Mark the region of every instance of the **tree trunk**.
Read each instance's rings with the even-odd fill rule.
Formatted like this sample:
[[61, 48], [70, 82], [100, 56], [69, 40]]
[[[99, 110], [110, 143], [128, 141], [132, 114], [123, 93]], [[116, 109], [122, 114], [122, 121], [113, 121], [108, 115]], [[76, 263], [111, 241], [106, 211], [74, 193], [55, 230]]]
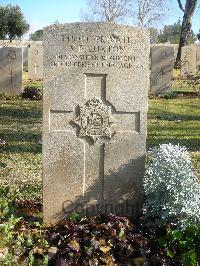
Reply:
[[181, 49], [185, 44], [192, 25], [191, 20], [197, 4], [197, 0], [186, 0], [185, 9], [183, 9], [181, 4], [178, 0], [179, 6], [184, 13], [182, 24], [182, 26], [180, 36], [179, 46], [176, 60], [175, 65], [175, 67], [180, 67], [181, 55]]

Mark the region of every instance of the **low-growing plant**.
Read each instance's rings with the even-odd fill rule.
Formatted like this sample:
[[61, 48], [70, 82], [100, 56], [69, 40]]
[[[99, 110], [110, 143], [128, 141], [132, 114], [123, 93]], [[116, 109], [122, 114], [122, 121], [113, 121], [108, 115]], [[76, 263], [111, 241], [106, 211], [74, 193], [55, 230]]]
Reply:
[[164, 249], [167, 257], [174, 259], [174, 258], [178, 259], [178, 261], [182, 263], [182, 265], [194, 266], [198, 265], [198, 259], [200, 255], [200, 226], [199, 224], [197, 225], [193, 225], [189, 226], [183, 231], [182, 231], [175, 229], [170, 229], [167, 234], [161, 237], [157, 240], [160, 247]]
[[14, 95], [10, 95], [6, 93], [0, 93], [0, 100], [15, 100], [21, 98], [21, 95], [20, 94]]
[[180, 147], [179, 145], [163, 144], [158, 147], [152, 149], [149, 154], [153, 159], [148, 163], [143, 185], [144, 183], [145, 202], [146, 216], [149, 217], [157, 218], [159, 223], [164, 223], [167, 221], [183, 226], [191, 222], [200, 222], [200, 184], [193, 171], [191, 159], [185, 147]]
[[25, 87], [23, 92], [22, 93], [22, 99], [37, 100], [41, 100], [42, 98], [42, 88], [41, 88], [38, 86], [32, 85], [28, 85], [30, 86]]
[[2, 187], [1, 185], [0, 187], [0, 222], [4, 221], [5, 220], [14, 212], [15, 208], [14, 203], [10, 194], [10, 190], [8, 186]]

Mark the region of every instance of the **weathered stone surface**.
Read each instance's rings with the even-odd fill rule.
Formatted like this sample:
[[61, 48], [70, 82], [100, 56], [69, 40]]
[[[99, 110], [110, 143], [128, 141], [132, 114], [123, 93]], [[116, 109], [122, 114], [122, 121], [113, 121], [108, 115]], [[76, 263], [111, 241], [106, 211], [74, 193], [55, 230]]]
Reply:
[[103, 23], [74, 23], [48, 27], [44, 29], [44, 96], [43, 137], [43, 202], [44, 222], [49, 223], [54, 223], [67, 216], [71, 211], [79, 211], [88, 215], [97, 213], [101, 211], [134, 216], [142, 204], [142, 191], [141, 182], [144, 172], [144, 160], [146, 141], [147, 104], [149, 81], [149, 71], [148, 67], [149, 55], [149, 34], [147, 30], [127, 26], [111, 25]]
[[195, 74], [197, 69], [196, 63], [197, 65], [196, 59], [197, 61], [196, 54], [197, 50], [196, 46], [192, 45], [190, 46], [186, 46], [182, 47], [181, 58], [181, 77], [185, 77], [189, 74]]
[[197, 70], [200, 70], [200, 45], [197, 45], [196, 50], [197, 48], [197, 58], [196, 56], [197, 60]]
[[0, 48], [0, 92], [6, 93], [12, 95], [14, 95], [22, 92], [22, 71], [23, 63], [22, 50], [21, 48], [9, 47], [2, 47], [4, 48]]
[[22, 48], [23, 50], [23, 66], [29, 67], [28, 66], [28, 47], [24, 47]]
[[43, 46], [39, 45], [31, 45], [28, 50], [28, 75], [29, 79], [34, 80], [42, 80], [43, 78]]
[[173, 73], [174, 59], [174, 47], [172, 46], [167, 46], [165, 45], [163, 46], [160, 45], [158, 46], [151, 47], [151, 93], [154, 94], [163, 94], [169, 92], [171, 92], [172, 88]]

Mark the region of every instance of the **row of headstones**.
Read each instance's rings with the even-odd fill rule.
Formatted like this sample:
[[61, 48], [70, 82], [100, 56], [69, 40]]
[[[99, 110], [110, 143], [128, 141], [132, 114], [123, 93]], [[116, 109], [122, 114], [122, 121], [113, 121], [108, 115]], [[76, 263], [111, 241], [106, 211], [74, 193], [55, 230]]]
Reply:
[[[151, 94], [162, 94], [167, 93], [172, 91], [173, 71], [174, 65], [176, 58], [178, 50], [178, 46], [172, 45], [159, 45], [151, 47]], [[190, 46], [186, 46], [182, 47], [181, 58], [181, 70], [180, 74], [181, 78], [187, 78], [188, 75], [194, 75], [200, 68], [200, 45], [195, 46], [194, 44]]]
[[28, 67], [28, 78], [31, 80], [43, 80], [43, 46], [33, 46], [20, 48], [14, 47], [4, 47], [0, 48], [0, 92], [9, 94], [14, 95], [22, 92], [23, 84], [23, 71], [24, 67]]
[[[29, 47], [20, 48], [10, 47], [0, 48], [0, 91], [12, 94], [20, 93], [22, 90], [22, 76], [23, 66], [28, 66], [28, 78], [31, 80], [43, 80], [43, 47], [38, 45], [33, 45]], [[174, 64], [178, 50], [178, 45], [172, 45], [169, 44], [165, 45], [156, 45], [151, 47], [150, 57], [151, 65], [151, 83], [150, 90], [152, 94], [162, 94], [167, 93], [172, 91], [173, 70]], [[181, 69], [181, 77], [185, 77], [189, 74], [194, 74], [200, 67], [200, 46], [186, 46], [182, 48]]]
[[[149, 77], [149, 54], [150, 50], [149, 37], [149, 31], [142, 28], [101, 23], [74, 23], [61, 25], [53, 25], [44, 29], [44, 88], [43, 111], [43, 207], [44, 221], [48, 223], [55, 223], [62, 219], [71, 212], [83, 211], [87, 214], [92, 214], [100, 212], [110, 212], [123, 215], [135, 216], [137, 211], [141, 209], [143, 196], [142, 189], [142, 178], [144, 174], [146, 145]], [[152, 72], [159, 72], [161, 68], [173, 69], [174, 59], [169, 58], [167, 53], [157, 52], [157, 67], [152, 66]], [[5, 66], [8, 60], [14, 66], [14, 62], [18, 57], [17, 53], [13, 53], [12, 49], [8, 49], [3, 58]], [[13, 67], [10, 74], [6, 69], [5, 76], [14, 77]], [[18, 65], [22, 66], [22, 57], [20, 53]], [[173, 49], [169, 51], [170, 56], [174, 56]], [[152, 59], [154, 53], [152, 48]]]

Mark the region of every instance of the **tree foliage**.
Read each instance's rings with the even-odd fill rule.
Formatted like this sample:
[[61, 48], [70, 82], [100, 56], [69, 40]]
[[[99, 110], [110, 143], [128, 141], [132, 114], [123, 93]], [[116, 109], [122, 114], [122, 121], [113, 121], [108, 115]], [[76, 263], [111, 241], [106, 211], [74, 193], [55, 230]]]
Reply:
[[[173, 24], [174, 25], [165, 25], [163, 29], [163, 30], [160, 31], [160, 34], [158, 34], [158, 42], [161, 43], [169, 42], [173, 44], [179, 44], [180, 39], [181, 27], [182, 27], [179, 20], [178, 22]], [[189, 45], [195, 43], [196, 39], [196, 37], [193, 31], [194, 30], [191, 30], [187, 37], [186, 44]]]
[[192, 23], [192, 17], [197, 6], [197, 0], [187, 0], [185, 1], [185, 5], [184, 7], [181, 0], [177, 0], [179, 7], [183, 12], [183, 18], [180, 35], [179, 47], [177, 56], [176, 61], [176, 66], [178, 66], [180, 65], [181, 53], [181, 48], [186, 44], [187, 38], [191, 31]]
[[90, 21], [95, 21], [112, 23], [116, 23], [125, 22], [131, 17], [132, 13], [132, 0], [87, 0], [87, 11], [85, 11], [81, 10], [81, 20], [89, 22]]
[[29, 29], [29, 25], [26, 21], [22, 12], [19, 6], [18, 5], [12, 6], [13, 5], [9, 5], [5, 6], [0, 6], [0, 37], [3, 39], [9, 39], [11, 43], [13, 39], [16, 38], [21, 39], [21, 38]]
[[29, 35], [29, 39], [33, 41], [42, 41], [43, 35], [43, 30], [38, 30], [33, 33]]
[[1, 6], [0, 7], [0, 39], [5, 39], [7, 34], [7, 15], [5, 11], [5, 8]]

